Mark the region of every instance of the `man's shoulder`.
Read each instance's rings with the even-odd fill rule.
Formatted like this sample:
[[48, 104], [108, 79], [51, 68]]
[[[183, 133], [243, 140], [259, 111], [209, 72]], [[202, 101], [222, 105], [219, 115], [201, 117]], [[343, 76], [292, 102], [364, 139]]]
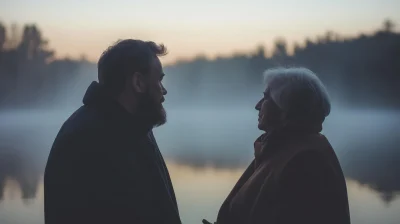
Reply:
[[56, 147], [60, 145], [79, 143], [80, 142], [82, 143], [94, 137], [101, 139], [101, 135], [104, 135], [105, 130], [107, 130], [108, 125], [103, 115], [99, 112], [93, 109], [86, 106], [82, 106], [73, 113], [62, 125], [58, 133], [54, 143], [53, 147]]
[[138, 136], [135, 138], [135, 133], [130, 133], [121, 120], [116, 118], [115, 115], [110, 114], [97, 108], [84, 105], [75, 111], [63, 124], [60, 129], [55, 141], [55, 145], [59, 145], [59, 143], [65, 144], [66, 141], [68, 144], [73, 143], [79, 145], [88, 144], [92, 145], [93, 144], [100, 146], [106, 146], [103, 144], [115, 144], [124, 143], [123, 145], [131, 146], [135, 143], [134, 139], [142, 139]]
[[61, 128], [60, 132], [64, 132], [70, 134], [76, 132], [78, 133], [88, 131], [86, 130], [97, 131], [106, 128], [107, 124], [107, 120], [106, 118], [102, 113], [95, 109], [87, 106], [82, 106], [73, 113], [64, 123]]

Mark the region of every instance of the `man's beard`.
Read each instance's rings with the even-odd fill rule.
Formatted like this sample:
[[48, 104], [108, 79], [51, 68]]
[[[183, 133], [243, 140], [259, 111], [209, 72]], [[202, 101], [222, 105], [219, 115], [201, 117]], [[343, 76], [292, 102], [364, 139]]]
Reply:
[[153, 127], [157, 127], [162, 125], [166, 123], [166, 112], [161, 102], [161, 99], [160, 101], [156, 101], [149, 93], [144, 93], [140, 98], [139, 100], [138, 111], [142, 120], [146, 123], [146, 125]]

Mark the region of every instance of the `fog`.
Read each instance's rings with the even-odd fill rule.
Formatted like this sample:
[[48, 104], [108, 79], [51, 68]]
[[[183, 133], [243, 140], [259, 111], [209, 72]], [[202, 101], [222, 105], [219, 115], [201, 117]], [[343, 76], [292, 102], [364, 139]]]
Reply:
[[[253, 142], [261, 133], [257, 128], [257, 111], [253, 108], [234, 107], [230, 108], [215, 108], [197, 107], [175, 109], [170, 105], [166, 105], [168, 116], [168, 123], [154, 130], [162, 152], [167, 160], [197, 168], [210, 167], [228, 169], [242, 169], [248, 165], [253, 156]], [[400, 190], [400, 154], [399, 150], [400, 136], [400, 117], [398, 111], [369, 109], [365, 110], [334, 108], [331, 114], [324, 123], [323, 132], [328, 138], [333, 146], [343, 167], [346, 177], [351, 178], [361, 183], [366, 184], [387, 195]], [[52, 143], [60, 127], [65, 120], [75, 110], [71, 109], [56, 111], [37, 110], [7, 111], [0, 113], [0, 129], [1, 177], [13, 176], [20, 179], [26, 187], [26, 197], [32, 196], [35, 184], [33, 176], [40, 178]], [[26, 176], [30, 176], [31, 180], [26, 180]]]
[[[179, 204], [181, 216], [184, 223], [200, 223], [201, 217], [213, 220], [222, 202], [240, 175], [253, 158], [253, 142], [262, 132], [257, 129], [258, 112], [253, 108], [262, 95], [263, 89], [261, 80], [259, 85], [245, 91], [241, 90], [234, 94], [235, 90], [222, 86], [220, 97], [215, 83], [211, 85], [211, 81], [203, 80], [203, 89], [186, 90], [189, 96], [181, 96], [184, 92], [173, 85], [174, 73], [170, 73], [170, 78], [166, 77], [165, 84], [169, 92], [164, 103], [167, 113], [167, 123], [154, 131], [159, 145], [169, 168]], [[328, 137], [338, 156], [348, 183], [350, 207], [353, 223], [397, 223], [400, 218], [395, 210], [400, 207], [399, 195], [400, 187], [400, 110], [376, 107], [342, 106], [341, 98], [333, 98], [332, 111], [323, 125], [323, 133]], [[43, 184], [42, 180], [45, 164], [52, 144], [62, 124], [82, 103], [82, 98], [88, 85], [97, 78], [92, 67], [78, 71], [81, 75], [79, 80], [65, 83], [65, 87], [60, 90], [51, 107], [48, 102], [39, 103], [33, 108], [21, 109], [1, 108], [0, 113], [0, 207], [0, 223], [43, 223]], [[23, 204], [18, 203], [17, 189], [19, 189]], [[328, 88], [332, 96], [339, 95]], [[207, 84], [214, 86], [208, 90]]]
[[[257, 128], [257, 111], [253, 108], [263, 93], [262, 75], [259, 75], [259, 84], [245, 90], [240, 75], [236, 75], [229, 79], [215, 79], [218, 75], [206, 69], [199, 72], [205, 77], [190, 81], [187, 89], [184, 83], [176, 83], [181, 75], [178, 70], [166, 67], [165, 87], [169, 90], [164, 105], [167, 111], [168, 123], [154, 130], [162, 152], [167, 161], [201, 170], [208, 167], [231, 170], [243, 170], [253, 159], [253, 142], [262, 133]], [[328, 85], [328, 90], [333, 97], [332, 111], [323, 125], [323, 133], [327, 136], [334, 148], [342, 165], [346, 177], [367, 185], [379, 192], [383, 201], [390, 203], [400, 190], [400, 152], [399, 148], [400, 138], [400, 110], [374, 107], [345, 106], [344, 99], [339, 97], [341, 88], [336, 85], [334, 89]], [[66, 80], [51, 102], [40, 101], [33, 107], [25, 109], [13, 109], [1, 108], [0, 113], [0, 188], [4, 188], [4, 184], [7, 178], [16, 179], [21, 186], [24, 198], [33, 198], [37, 192], [37, 188], [53, 141], [62, 124], [82, 103], [82, 98], [87, 88], [92, 81], [97, 79], [94, 64], [80, 66], [71, 80]], [[197, 81], [201, 88], [192, 88]], [[370, 96], [365, 95], [365, 102]]]

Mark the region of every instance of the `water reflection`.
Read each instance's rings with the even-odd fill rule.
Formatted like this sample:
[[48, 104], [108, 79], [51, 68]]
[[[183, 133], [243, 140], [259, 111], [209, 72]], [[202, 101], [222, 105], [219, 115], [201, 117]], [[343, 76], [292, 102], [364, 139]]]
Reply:
[[5, 187], [7, 182], [14, 181], [18, 185], [21, 190], [21, 195], [22, 199], [28, 199], [36, 197], [37, 190], [42, 172], [39, 168], [34, 161], [30, 161], [29, 158], [25, 157], [20, 151], [14, 148], [2, 147], [0, 150], [0, 199], [3, 199], [4, 195]]
[[[219, 207], [242, 173], [243, 169], [217, 169], [210, 167], [196, 168], [167, 161], [167, 164], [170, 170], [172, 180], [174, 184], [183, 223], [200, 223], [201, 218], [205, 218], [215, 221]], [[397, 224], [400, 219], [398, 211], [400, 210], [400, 200], [393, 200], [390, 206], [386, 206], [384, 202], [379, 199], [379, 193], [368, 186], [360, 184], [356, 181], [347, 178], [352, 223], [359, 224], [374, 224], [378, 223], [393, 224]], [[5, 196], [3, 201], [0, 205], [0, 223], [4, 224], [13, 223], [24, 223], [39, 224], [43, 223], [43, 184], [41, 180], [37, 188], [38, 192], [35, 199], [28, 204], [23, 200], [18, 200], [22, 195], [21, 190], [16, 186], [14, 181], [8, 181], [6, 185]]]

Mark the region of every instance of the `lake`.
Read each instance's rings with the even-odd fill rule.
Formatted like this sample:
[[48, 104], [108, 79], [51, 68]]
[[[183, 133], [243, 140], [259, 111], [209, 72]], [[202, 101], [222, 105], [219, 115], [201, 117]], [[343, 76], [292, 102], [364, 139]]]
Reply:
[[[168, 124], [154, 130], [159, 146], [167, 162], [177, 196], [181, 217], [184, 224], [201, 223], [201, 219], [215, 220], [220, 206], [227, 195], [253, 157], [253, 142], [261, 133], [257, 128], [257, 110], [237, 108], [204, 109], [194, 108], [174, 109], [167, 106]], [[400, 111], [380, 110], [335, 109], [324, 123], [323, 133], [328, 137], [338, 156], [346, 177], [348, 190], [352, 223], [357, 224], [400, 224]], [[62, 123], [73, 110], [51, 111], [29, 110], [31, 111], [4, 111], [0, 113], [0, 224], [44, 224], [43, 209], [43, 185], [42, 181], [44, 166], [52, 143]]]

